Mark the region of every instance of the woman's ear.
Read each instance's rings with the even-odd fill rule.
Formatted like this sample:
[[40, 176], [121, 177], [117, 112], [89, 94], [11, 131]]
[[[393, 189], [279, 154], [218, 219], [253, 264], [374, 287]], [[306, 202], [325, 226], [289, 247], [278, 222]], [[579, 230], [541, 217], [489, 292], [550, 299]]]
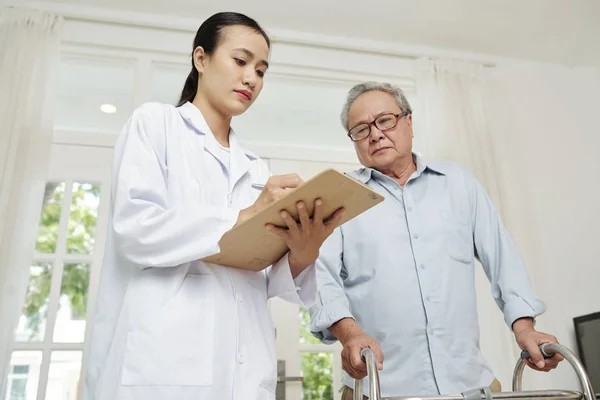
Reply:
[[193, 53], [193, 59], [194, 65], [197, 70], [200, 74], [202, 74], [204, 70], [205, 61], [206, 61], [204, 49], [200, 46], [199, 46], [197, 47], [196, 47]]

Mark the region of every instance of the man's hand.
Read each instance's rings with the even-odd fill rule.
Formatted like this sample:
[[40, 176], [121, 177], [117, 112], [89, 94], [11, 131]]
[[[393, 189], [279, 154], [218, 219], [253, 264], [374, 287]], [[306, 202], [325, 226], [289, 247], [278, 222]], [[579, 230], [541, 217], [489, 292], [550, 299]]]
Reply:
[[366, 364], [362, 359], [360, 353], [362, 349], [369, 348], [375, 353], [379, 371], [383, 369], [383, 364], [384, 356], [379, 344], [376, 340], [365, 333], [356, 323], [353, 319], [345, 318], [335, 323], [330, 330], [340, 341], [343, 346], [341, 354], [342, 362], [342, 367], [353, 379], [361, 379], [367, 376], [367, 371]]
[[513, 330], [517, 343], [521, 349], [529, 352], [531, 358], [525, 361], [529, 367], [535, 370], [547, 372], [557, 367], [558, 363], [564, 359], [560, 354], [555, 354], [550, 358], [546, 360], [538, 347], [545, 343], [553, 343], [558, 344], [556, 337], [534, 330], [533, 322], [531, 318], [523, 318], [516, 320], [513, 324]]

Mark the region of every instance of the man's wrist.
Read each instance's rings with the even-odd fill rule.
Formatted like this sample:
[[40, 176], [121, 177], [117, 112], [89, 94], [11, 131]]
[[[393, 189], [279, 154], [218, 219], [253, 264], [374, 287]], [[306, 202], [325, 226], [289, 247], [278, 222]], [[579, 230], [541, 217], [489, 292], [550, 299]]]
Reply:
[[346, 317], [339, 320], [335, 323], [329, 328], [330, 332], [335, 336], [336, 336], [342, 345], [347, 341], [349, 337], [362, 332], [362, 330], [353, 318]]
[[514, 333], [517, 333], [527, 329], [534, 329], [534, 322], [533, 317], [521, 317], [514, 321], [513, 326], [512, 324], [512, 329]]

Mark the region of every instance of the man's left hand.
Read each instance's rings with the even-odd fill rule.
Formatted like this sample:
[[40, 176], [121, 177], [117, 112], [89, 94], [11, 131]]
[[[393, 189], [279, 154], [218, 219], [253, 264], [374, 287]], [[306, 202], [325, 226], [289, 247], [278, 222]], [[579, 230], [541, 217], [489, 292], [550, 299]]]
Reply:
[[558, 340], [554, 336], [539, 332], [534, 329], [533, 322], [531, 318], [522, 318], [514, 322], [513, 329], [517, 343], [522, 350], [527, 350], [532, 357], [524, 361], [534, 370], [547, 372], [556, 368], [559, 362], [563, 360], [562, 356], [556, 353], [551, 358], [545, 359], [539, 348], [540, 345], [547, 343], [553, 343], [558, 344]]

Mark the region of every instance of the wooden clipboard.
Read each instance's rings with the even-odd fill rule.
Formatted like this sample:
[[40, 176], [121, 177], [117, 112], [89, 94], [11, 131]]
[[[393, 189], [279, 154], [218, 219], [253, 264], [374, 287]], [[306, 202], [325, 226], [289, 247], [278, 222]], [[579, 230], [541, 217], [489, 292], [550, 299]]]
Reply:
[[339, 226], [383, 201], [384, 197], [365, 185], [352, 178], [333, 169], [327, 169], [318, 174], [295, 189], [288, 195], [271, 205], [250, 219], [224, 234], [219, 243], [220, 253], [204, 258], [203, 261], [247, 270], [259, 271], [273, 264], [286, 254], [289, 249], [284, 241], [265, 227], [268, 222], [278, 226], [286, 226], [279, 212], [285, 209], [294, 219], [298, 220], [296, 202], [303, 200], [311, 216], [314, 208], [314, 202], [318, 197], [323, 201], [324, 215], [329, 218], [339, 207], [345, 207], [345, 212]]

